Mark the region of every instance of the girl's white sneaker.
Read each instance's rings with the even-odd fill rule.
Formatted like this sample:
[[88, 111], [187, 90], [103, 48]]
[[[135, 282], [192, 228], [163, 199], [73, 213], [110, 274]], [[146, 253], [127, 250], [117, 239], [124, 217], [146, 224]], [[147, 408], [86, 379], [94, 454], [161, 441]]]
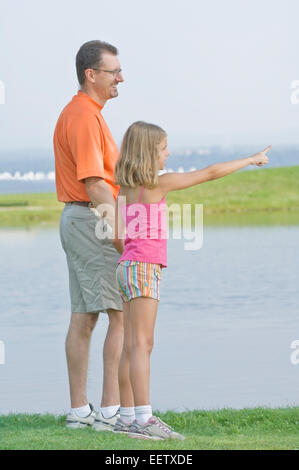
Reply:
[[138, 424], [136, 419], [130, 427], [129, 437], [143, 439], [163, 440], [166, 439], [174, 439], [185, 440], [184, 436], [176, 432], [168, 425], [159, 418], [155, 416], [153, 416], [143, 425]]

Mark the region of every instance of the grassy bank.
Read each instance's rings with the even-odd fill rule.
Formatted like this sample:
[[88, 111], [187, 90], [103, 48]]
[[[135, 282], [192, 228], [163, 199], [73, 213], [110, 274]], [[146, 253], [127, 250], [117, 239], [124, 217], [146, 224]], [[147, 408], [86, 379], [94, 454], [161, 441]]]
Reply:
[[179, 449], [191, 450], [196, 449], [214, 450], [219, 449], [248, 449], [252, 450], [271, 449], [299, 449], [299, 407], [292, 408], [279, 408], [275, 409], [259, 408], [238, 410], [226, 409], [214, 411], [192, 411], [180, 413], [168, 412], [163, 414], [157, 413], [163, 419], [186, 437], [185, 441], [141, 441], [122, 435], [116, 435], [110, 432], [96, 432], [91, 429], [71, 430], [65, 429], [65, 416], [12, 414], [5, 416], [0, 416], [0, 449], [94, 449], [108, 450], [131, 449], [168, 449], [172, 450]]
[[[222, 224], [226, 225], [271, 224], [299, 224], [299, 193], [298, 189], [299, 173], [299, 166], [292, 167], [272, 168], [266, 168], [243, 172], [237, 172], [223, 178], [215, 180], [184, 190], [169, 193], [167, 197], [167, 205], [188, 203], [195, 204], [203, 204], [204, 210], [204, 225]], [[38, 225], [54, 225], [58, 223], [60, 214], [64, 204], [57, 202], [56, 193], [34, 193], [32, 194], [10, 194], [0, 195], [0, 227], [11, 226], [9, 227]]]
[[168, 203], [199, 202], [204, 203], [206, 215], [218, 213], [247, 212], [270, 211], [299, 211], [299, 193], [298, 188], [299, 166], [292, 167], [270, 168], [266, 168], [243, 172], [237, 172], [220, 179], [210, 181], [183, 191], [173, 192], [168, 195]]

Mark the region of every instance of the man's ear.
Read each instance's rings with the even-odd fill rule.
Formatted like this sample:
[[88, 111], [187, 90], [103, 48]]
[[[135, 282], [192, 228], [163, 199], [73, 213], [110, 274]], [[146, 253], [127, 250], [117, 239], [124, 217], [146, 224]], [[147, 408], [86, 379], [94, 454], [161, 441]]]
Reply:
[[85, 72], [86, 81], [90, 82], [91, 83], [95, 83], [95, 71], [92, 69], [86, 69]]

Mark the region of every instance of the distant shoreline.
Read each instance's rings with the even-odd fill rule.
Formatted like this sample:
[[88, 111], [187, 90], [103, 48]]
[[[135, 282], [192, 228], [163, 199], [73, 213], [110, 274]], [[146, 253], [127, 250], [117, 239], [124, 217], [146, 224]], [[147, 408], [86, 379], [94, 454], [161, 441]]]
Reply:
[[[256, 169], [249, 172], [236, 172], [223, 178], [211, 181], [185, 190], [173, 192], [167, 195], [167, 206], [174, 204], [203, 204], [204, 225], [299, 225], [299, 193], [298, 189], [299, 173], [299, 166]], [[57, 201], [57, 197], [55, 192], [49, 193], [0, 194], [0, 227], [56, 226], [59, 222], [60, 214], [65, 204]]]

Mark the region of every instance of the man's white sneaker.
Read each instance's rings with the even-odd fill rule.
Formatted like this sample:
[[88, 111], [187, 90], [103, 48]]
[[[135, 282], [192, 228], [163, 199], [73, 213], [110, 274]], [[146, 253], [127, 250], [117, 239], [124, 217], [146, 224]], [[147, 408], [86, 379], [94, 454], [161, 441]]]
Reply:
[[94, 422], [92, 426], [94, 430], [99, 431], [113, 431], [114, 429], [115, 424], [117, 420], [120, 417], [119, 408], [115, 415], [109, 418], [104, 418], [103, 414], [100, 411], [96, 413], [96, 416]]
[[91, 411], [89, 415], [83, 418], [78, 416], [74, 413], [72, 412], [67, 415], [66, 420], [66, 427], [71, 429], [75, 429], [84, 428], [90, 426], [92, 426], [94, 422], [96, 417], [96, 413], [92, 405], [90, 404], [89, 404]]

